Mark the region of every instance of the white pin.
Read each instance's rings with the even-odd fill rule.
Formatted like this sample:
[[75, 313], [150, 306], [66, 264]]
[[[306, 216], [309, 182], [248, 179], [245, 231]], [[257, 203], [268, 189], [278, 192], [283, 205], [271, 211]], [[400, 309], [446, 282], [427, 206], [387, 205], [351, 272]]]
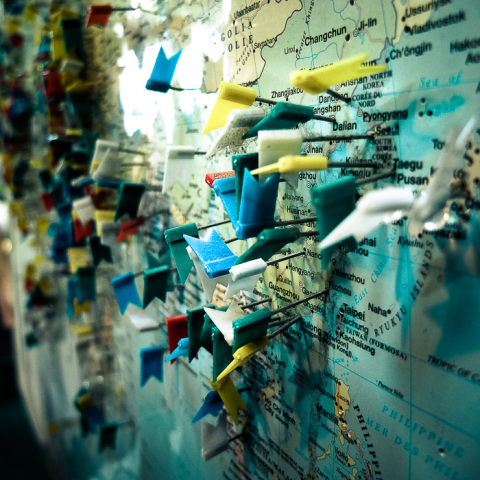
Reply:
[[69, 59], [67, 59], [62, 62], [60, 69], [60, 72], [70, 72], [75, 74], [79, 74], [81, 70], [82, 70], [84, 66], [84, 62], [77, 60]]
[[256, 259], [254, 260], [233, 266], [230, 270], [230, 275], [231, 279], [229, 283], [224, 297], [224, 301], [230, 298], [235, 294], [242, 290], [252, 292], [261, 274], [263, 274], [267, 267], [267, 263], [262, 259]]
[[208, 277], [202, 264], [191, 248], [192, 247], [187, 247], [187, 252], [190, 258], [193, 262], [198, 276], [199, 276], [207, 301], [210, 302], [212, 301], [215, 290], [217, 284], [220, 284], [226, 287], [230, 279], [230, 275], [229, 274], [217, 277], [212, 279]]
[[131, 322], [139, 332], [149, 331], [159, 329], [160, 323], [146, 315], [139, 314], [133, 315], [129, 315], [129, 317]]
[[68, 104], [68, 103], [63, 102], [62, 107], [63, 115], [65, 124], [68, 130], [77, 130], [81, 131], [82, 129], [82, 125], [79, 118], [70, 108]]
[[264, 118], [267, 113], [261, 109], [239, 109], [237, 110], [232, 110], [227, 117], [227, 122], [205, 156], [210, 157], [227, 147], [239, 147], [244, 143], [243, 136], [246, 133]]
[[446, 209], [446, 203], [451, 197], [450, 184], [454, 177], [455, 171], [460, 170], [463, 164], [463, 158], [468, 138], [476, 129], [476, 118], [472, 117], [459, 135], [456, 131], [451, 131], [447, 139], [440, 158], [438, 168], [432, 176], [428, 184], [424, 189], [420, 189], [410, 212], [409, 233], [415, 235], [420, 234], [424, 228], [428, 230], [435, 230], [443, 227], [448, 221], [450, 217], [449, 209]]
[[101, 222], [99, 227], [101, 240], [101, 244], [109, 246], [114, 247], [118, 246], [117, 239], [120, 233], [121, 229], [121, 223], [118, 223], [106, 221], [105, 222]]
[[87, 225], [90, 220], [95, 220], [95, 206], [92, 201], [91, 197], [87, 196], [73, 201], [73, 208], [77, 214], [78, 217], [83, 225]]
[[215, 325], [223, 335], [227, 343], [231, 346], [233, 343], [234, 334], [233, 329], [233, 321], [246, 315], [243, 309], [239, 306], [234, 299], [226, 311], [223, 311], [210, 308], [204, 308], [205, 311]]
[[191, 146], [167, 146], [167, 160], [166, 160], [164, 176], [162, 193], [164, 193], [175, 183], [180, 183], [187, 191], [193, 171], [193, 161], [197, 152], [195, 148]]
[[119, 146], [118, 143], [99, 139], [96, 143], [93, 159], [90, 172], [92, 177], [94, 180], [105, 179], [113, 179], [120, 171], [122, 163], [118, 157]]
[[319, 246], [321, 250], [337, 243], [351, 236], [360, 241], [379, 225], [388, 223], [399, 219], [409, 212], [415, 198], [413, 192], [407, 188], [401, 188], [390, 187], [378, 190], [374, 190], [366, 194], [363, 198], [359, 200], [354, 211], [349, 215], [328, 235], [324, 239]]
[[[279, 158], [289, 155], [300, 155], [302, 146], [302, 136], [300, 130], [261, 130], [258, 135], [259, 168], [273, 164], [278, 162]], [[298, 188], [298, 173], [290, 173], [280, 175], [293, 187]], [[260, 175], [260, 180], [264, 181], [268, 178], [268, 174]]]

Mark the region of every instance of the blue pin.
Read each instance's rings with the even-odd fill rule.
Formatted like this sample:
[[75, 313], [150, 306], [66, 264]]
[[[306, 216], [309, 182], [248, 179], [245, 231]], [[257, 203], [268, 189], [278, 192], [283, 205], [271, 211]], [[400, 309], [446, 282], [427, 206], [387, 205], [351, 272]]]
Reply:
[[194, 417], [191, 423], [195, 423], [204, 417], [209, 414], [215, 416], [217, 416], [223, 408], [224, 404], [220, 396], [217, 391], [208, 392], [204, 400], [204, 402]]
[[213, 182], [213, 188], [216, 194], [221, 200], [227, 213], [234, 228], [236, 228], [237, 224], [237, 203], [235, 181], [235, 177], [227, 177], [229, 178], [218, 179]]
[[263, 184], [257, 182], [248, 169], [245, 169], [244, 178], [238, 223], [235, 229], [236, 234], [239, 239], [245, 239], [255, 237], [264, 229], [274, 228], [275, 224], [274, 217], [280, 177], [279, 173], [272, 174]]
[[278, 102], [271, 110], [270, 114], [268, 115], [246, 133], [242, 138], [245, 139], [257, 136], [259, 131], [264, 130], [285, 130], [295, 128], [298, 124], [306, 122], [314, 118], [314, 113], [312, 107], [292, 104], [284, 102]]
[[146, 84], [146, 89], [163, 93], [166, 93], [171, 88], [171, 84], [174, 73], [181, 54], [181, 50], [168, 59], [162, 46], [161, 47], [150, 77]]
[[172, 352], [170, 354], [165, 360], [165, 362], [173, 361], [174, 360], [180, 357], [188, 357], [189, 347], [189, 339], [187, 338], [183, 338], [179, 340], [177, 348]]
[[112, 279], [111, 278], [111, 282], [119, 307], [120, 311], [123, 316], [129, 304], [131, 303], [139, 307], [143, 306], [139, 297], [135, 283], [135, 276], [129, 272], [125, 274]]
[[159, 382], [163, 382], [163, 362], [164, 346], [154, 346], [156, 347], [143, 348], [140, 350], [141, 374], [141, 386], [143, 387], [153, 375]]
[[202, 264], [209, 278], [215, 278], [229, 273], [237, 258], [225, 243], [215, 229], [211, 229], [209, 237], [205, 240], [199, 239], [184, 234], [184, 238], [197, 256]]

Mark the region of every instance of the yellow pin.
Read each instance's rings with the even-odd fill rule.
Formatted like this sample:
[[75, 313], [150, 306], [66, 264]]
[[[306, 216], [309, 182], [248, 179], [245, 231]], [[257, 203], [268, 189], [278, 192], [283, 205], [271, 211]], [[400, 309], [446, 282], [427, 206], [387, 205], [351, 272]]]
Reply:
[[86, 249], [82, 247], [73, 247], [67, 249], [67, 254], [70, 272], [73, 274], [77, 273], [78, 268], [85, 267], [88, 265], [88, 257], [89, 259], [88, 253]]
[[69, 328], [75, 332], [77, 336], [85, 336], [93, 334], [93, 329], [90, 325], [80, 324], [71, 324], [70, 323]]
[[230, 414], [236, 425], [240, 424], [239, 423], [238, 418], [238, 407], [246, 411], [248, 410], [246, 405], [243, 400], [241, 396], [230, 377], [227, 376], [220, 381], [217, 378], [217, 382], [213, 383], [213, 378], [209, 380], [213, 387], [219, 394], [225, 406]]
[[90, 313], [90, 302], [87, 298], [82, 304], [80, 304], [78, 299], [74, 297], [73, 301], [74, 309], [74, 316], [78, 315], [82, 313]]
[[97, 236], [101, 236], [102, 231], [101, 224], [104, 222], [114, 222], [115, 212], [116, 211], [110, 210], [96, 210], [95, 215], [96, 224], [97, 228]]
[[48, 218], [43, 216], [37, 218], [36, 223], [36, 229], [39, 236], [39, 237], [43, 237], [47, 232], [50, 226], [50, 222]]
[[369, 75], [385, 71], [388, 67], [384, 65], [363, 66], [362, 64], [369, 58], [369, 53], [364, 53], [338, 61], [331, 65], [312, 70], [305, 70], [295, 71], [290, 74], [290, 80], [292, 85], [313, 95], [327, 91], [330, 86]]
[[35, 265], [38, 267], [44, 264], [46, 260], [45, 256], [41, 254], [36, 254], [34, 260]]
[[78, 408], [82, 411], [93, 406], [93, 399], [91, 393], [85, 393], [76, 399], [75, 402]]
[[230, 112], [235, 109], [248, 109], [254, 102], [257, 96], [256, 92], [253, 88], [245, 87], [227, 82], [222, 82], [219, 87], [218, 96], [203, 132], [205, 134], [222, 127], [226, 125], [226, 119]]
[[263, 336], [258, 339], [245, 345], [238, 349], [236, 351], [233, 355], [234, 359], [217, 378], [217, 382], [221, 381], [225, 377], [230, 374], [233, 370], [237, 368], [245, 365], [256, 353], [260, 351], [264, 348], [269, 344], [269, 339], [265, 336]]
[[276, 173], [292, 173], [301, 171], [318, 170], [324, 170], [328, 168], [328, 158], [323, 156], [313, 156], [291, 155], [282, 157], [281, 157], [277, 163], [268, 165], [251, 171], [252, 175]]
[[25, 276], [26, 280], [31, 280], [29, 281], [35, 280], [35, 278], [37, 270], [36, 265], [32, 263], [28, 263], [26, 267]]

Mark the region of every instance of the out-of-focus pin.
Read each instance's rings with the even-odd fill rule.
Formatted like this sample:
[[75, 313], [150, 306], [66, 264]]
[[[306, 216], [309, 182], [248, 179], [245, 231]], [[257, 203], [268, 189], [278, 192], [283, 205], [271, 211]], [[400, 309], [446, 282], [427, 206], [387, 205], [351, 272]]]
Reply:
[[179, 340], [177, 347], [165, 360], [165, 362], [173, 361], [174, 360], [180, 357], [187, 357], [189, 352], [189, 339], [187, 338], [183, 338]]
[[218, 376], [218, 380], [220, 381], [234, 370], [239, 367], [245, 366], [252, 357], [257, 353], [266, 347], [271, 342], [267, 336], [261, 336], [253, 341], [239, 348], [233, 355], [234, 360], [229, 363], [225, 368]]
[[90, 240], [90, 245], [91, 253], [95, 267], [99, 265], [102, 260], [106, 261], [108, 263], [113, 263], [112, 252], [110, 247], [106, 245], [101, 244], [100, 237], [96, 236], [91, 236], [89, 242]]
[[[167, 146], [167, 156], [164, 175], [162, 192], [166, 193], [174, 183], [180, 183], [187, 191], [193, 172], [193, 162], [195, 155], [204, 155], [206, 152], [198, 152], [194, 147], [188, 146]], [[180, 171], [182, 175], [178, 175]]]
[[205, 182], [212, 188], [213, 187], [213, 183], [217, 180], [222, 179], [233, 177], [235, 176], [235, 171], [226, 171], [228, 172], [207, 173], [205, 178]]
[[122, 182], [118, 191], [118, 201], [114, 219], [116, 221], [125, 214], [129, 215], [132, 220], [137, 217], [140, 202], [145, 190], [145, 185], [127, 182]]
[[88, 224], [91, 220], [95, 220], [95, 206], [90, 195], [82, 198], [74, 200], [72, 205], [79, 219], [83, 225]]
[[123, 316], [127, 308], [130, 303], [139, 307], [142, 306], [135, 283], [135, 278], [132, 273], [128, 272], [129, 273], [111, 279], [111, 283], [119, 306], [120, 311]]
[[[188, 328], [188, 344], [189, 348], [188, 353], [188, 361], [191, 362], [201, 347], [206, 348], [211, 354], [212, 352], [211, 325], [210, 327], [211, 320], [205, 318], [205, 314], [204, 307], [202, 306], [191, 309], [187, 309], [186, 317]], [[214, 308], [212, 303], [206, 306]]]
[[118, 425], [116, 422], [110, 422], [112, 423], [102, 425], [100, 426], [99, 445], [99, 452], [101, 452], [107, 447], [114, 449], [116, 448], [116, 440]]
[[96, 210], [95, 213], [95, 219], [96, 223], [97, 235], [100, 236], [102, 235], [102, 225], [105, 223], [110, 223], [114, 222], [115, 212], [110, 210]]
[[67, 251], [68, 260], [70, 272], [74, 275], [80, 267], [86, 267], [88, 264], [88, 260], [89, 258], [88, 253], [85, 248], [77, 248], [68, 248]]
[[84, 225], [82, 223], [77, 217], [72, 220], [73, 225], [75, 241], [77, 243], [81, 242], [85, 238], [89, 238], [93, 233], [94, 227], [94, 223], [95, 222], [91, 221]]
[[84, 300], [84, 302], [80, 303], [78, 299], [74, 297], [73, 301], [74, 313], [75, 316], [82, 314], [80, 313], [89, 313], [90, 311], [90, 301], [88, 300]]
[[95, 271], [94, 267], [80, 267], [77, 271], [78, 284], [77, 285], [78, 298], [80, 303], [83, 303], [84, 299], [95, 301], [96, 297], [96, 292]]
[[65, 51], [69, 54], [74, 53], [78, 59], [82, 59], [85, 55], [83, 41], [82, 26], [80, 18], [70, 18], [61, 20], [61, 25], [65, 46]]
[[195, 423], [197, 422], [207, 415], [217, 416], [222, 409], [224, 405], [222, 400], [220, 396], [217, 391], [213, 390], [213, 391], [208, 392], [206, 396], [202, 405], [194, 417], [191, 423]]
[[227, 310], [212, 308], [208, 306], [203, 307], [206, 313], [222, 334], [229, 346], [232, 346], [234, 337], [233, 325], [233, 321], [246, 315], [244, 311], [234, 299]]
[[252, 109], [244, 110], [232, 110], [228, 115], [226, 119], [226, 124], [207, 152], [206, 157], [210, 157], [214, 155], [218, 152], [228, 147], [240, 147], [244, 142], [243, 136], [253, 127], [259, 123], [266, 115], [265, 111], [261, 109]]
[[290, 80], [292, 85], [313, 95], [320, 93], [327, 92], [333, 97], [348, 103], [350, 99], [345, 98], [328, 87], [366, 76], [382, 72], [387, 69], [387, 65], [382, 65], [364, 66], [363, 64], [369, 57], [369, 53], [364, 53], [338, 61], [330, 65], [312, 70], [305, 70], [295, 71], [290, 74]]
[[[86, 19], [85, 27], [87, 28], [93, 25], [101, 26], [102, 27], [106, 27], [112, 12], [115, 11], [111, 5], [90, 5]], [[129, 8], [125, 10], [133, 10], [133, 8]]]
[[171, 86], [171, 84], [176, 67], [182, 51], [181, 50], [168, 59], [166, 55], [162, 47], [161, 47], [150, 77], [146, 84], [145, 89], [165, 93], [170, 89], [181, 90]]
[[228, 376], [219, 381], [213, 384], [213, 379], [209, 380], [214, 390], [218, 392], [224, 404], [236, 425], [238, 425], [238, 408], [240, 408], [247, 412], [248, 409], [240, 394], [229, 376]]
[[141, 379], [140, 384], [142, 388], [145, 385], [151, 377], [155, 377], [159, 382], [163, 382], [163, 363], [164, 346], [153, 346], [155, 347], [143, 348], [140, 350], [141, 370]]
[[[188, 338], [188, 325], [185, 314], [175, 316], [166, 318], [166, 322], [168, 335], [169, 347], [171, 353], [177, 348], [178, 344], [181, 339]], [[172, 360], [171, 363], [172, 363], [176, 360]]]
[[195, 238], [188, 235], [183, 236], [201, 262], [209, 278], [216, 278], [227, 274], [237, 258], [225, 243], [215, 229], [211, 229], [204, 239]]
[[143, 271], [144, 283], [143, 303], [141, 307], [146, 308], [154, 298], [157, 298], [164, 302], [166, 301], [166, 295], [168, 291], [173, 291], [174, 289], [173, 279], [171, 265], [171, 259], [169, 254], [162, 257], [162, 259], [158, 260], [150, 254], [148, 254], [148, 258], [149, 268]]

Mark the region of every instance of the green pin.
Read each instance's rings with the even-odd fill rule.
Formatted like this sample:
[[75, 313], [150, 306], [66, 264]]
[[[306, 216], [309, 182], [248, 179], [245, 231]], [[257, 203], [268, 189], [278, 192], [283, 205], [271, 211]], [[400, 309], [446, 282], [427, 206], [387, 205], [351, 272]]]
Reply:
[[[335, 182], [322, 186], [312, 188], [311, 195], [317, 214], [317, 224], [319, 241], [321, 241], [331, 232], [336, 228], [339, 223], [351, 213], [355, 209], [356, 189], [357, 185], [354, 176], [348, 176]], [[331, 258], [337, 247], [337, 244], [322, 250], [322, 268], [327, 268]], [[356, 242], [351, 238], [344, 243], [348, 248], [355, 248]]]
[[[201, 306], [193, 309], [187, 309], [186, 317], [188, 328], [188, 350], [189, 354], [188, 356], [189, 362], [191, 362], [201, 347], [205, 347], [206, 342], [211, 352], [211, 339], [205, 340], [203, 333], [204, 325], [207, 324], [206, 331], [208, 330], [208, 323], [212, 323], [209, 317], [206, 316], [204, 310], [205, 306]], [[207, 308], [214, 308], [214, 304], [207, 304]]]
[[267, 333], [268, 324], [274, 312], [272, 312], [269, 308], [265, 307], [233, 321], [233, 328], [234, 336], [232, 348], [234, 352], [241, 347], [259, 338]]
[[136, 218], [138, 214], [139, 205], [145, 190], [145, 185], [136, 183], [122, 182], [118, 190], [118, 200], [114, 220], [116, 221], [126, 213], [132, 219]]
[[149, 305], [154, 298], [158, 298], [163, 302], [165, 302], [167, 292], [174, 290], [173, 276], [171, 266], [171, 258], [170, 254], [163, 255], [159, 260], [152, 253], [147, 253], [147, 258], [148, 268], [143, 272], [144, 280], [144, 290], [142, 307], [145, 308]]
[[194, 265], [193, 262], [188, 255], [187, 248], [188, 245], [183, 236], [184, 235], [188, 235], [194, 237], [199, 238], [199, 232], [195, 223], [191, 223], [189, 224], [170, 229], [165, 232], [165, 238], [170, 248], [171, 253], [175, 261], [179, 277], [181, 283], [184, 284], [191, 270]]
[[257, 240], [253, 245], [240, 256], [236, 260], [235, 265], [236, 265], [260, 258], [266, 261], [286, 245], [294, 242], [300, 238], [303, 235], [297, 227], [290, 227], [292, 228], [278, 229], [265, 229], [258, 235]]
[[94, 237], [90, 237], [90, 244], [91, 252], [94, 264], [96, 267], [103, 260], [109, 263], [113, 263], [112, 252], [110, 247], [106, 245], [101, 244], [100, 237], [96, 236], [92, 236]]
[[[249, 171], [258, 168], [259, 164], [258, 153], [250, 153], [252, 154], [236, 155], [232, 155], [232, 168], [235, 172], [235, 190], [236, 196], [237, 216], [238, 216], [240, 208], [245, 168], [248, 168]], [[254, 176], [255, 179], [258, 180], [258, 176]]]
[[217, 327], [213, 327], [212, 330], [213, 356], [213, 383], [217, 382], [217, 377], [225, 370], [232, 360], [233, 349], [225, 340], [223, 335]]

